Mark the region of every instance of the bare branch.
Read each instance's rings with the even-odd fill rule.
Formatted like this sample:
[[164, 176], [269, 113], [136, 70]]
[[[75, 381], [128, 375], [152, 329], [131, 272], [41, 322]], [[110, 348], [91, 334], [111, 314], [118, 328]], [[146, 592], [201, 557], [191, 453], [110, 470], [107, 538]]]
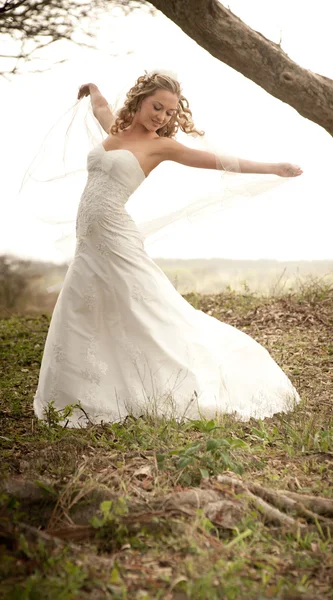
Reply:
[[[79, 42], [75, 39], [75, 35], [78, 31], [84, 34], [86, 38], [95, 39], [94, 24], [101, 15], [111, 11], [116, 7], [122, 9], [125, 14], [131, 11], [144, 8], [151, 14], [157, 11], [144, 0], [95, 0], [91, 2], [84, 0], [6, 0], [0, 7], [0, 34], [4, 41], [9, 40], [8, 35], [10, 34], [10, 44], [11, 51], [2, 55], [2, 59], [8, 59], [11, 63], [7, 70], [2, 68], [2, 74], [13, 74], [18, 72], [21, 66], [35, 57], [37, 52], [60, 40], [68, 40], [76, 44], [89, 48], [95, 48], [88, 43]], [[17, 53], [13, 52], [13, 42], [17, 44]], [[12, 67], [12, 61], [16, 59], [16, 63]]]
[[21, 0], [18, 2], [10, 2], [10, 0], [6, 0], [6, 1], [2, 7], [0, 7], [0, 14], [14, 10], [20, 6], [25, 2], [25, 0]]

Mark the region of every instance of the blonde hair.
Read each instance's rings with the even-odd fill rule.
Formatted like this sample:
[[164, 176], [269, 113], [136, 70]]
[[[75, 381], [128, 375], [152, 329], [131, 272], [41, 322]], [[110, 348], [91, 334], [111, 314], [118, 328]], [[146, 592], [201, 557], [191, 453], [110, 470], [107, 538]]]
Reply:
[[182, 94], [182, 90], [178, 81], [169, 75], [153, 72], [155, 73], [143, 75], [138, 78], [135, 84], [127, 93], [124, 105], [119, 111], [116, 119], [110, 130], [110, 134], [115, 134], [129, 126], [132, 122], [134, 116], [140, 106], [143, 99], [154, 94], [157, 90], [162, 89], [167, 90], [178, 96], [178, 104], [177, 109], [173, 114], [167, 124], [156, 131], [157, 134], [162, 137], [174, 137], [179, 128], [187, 134], [205, 135], [203, 131], [198, 131], [195, 127], [188, 101]]

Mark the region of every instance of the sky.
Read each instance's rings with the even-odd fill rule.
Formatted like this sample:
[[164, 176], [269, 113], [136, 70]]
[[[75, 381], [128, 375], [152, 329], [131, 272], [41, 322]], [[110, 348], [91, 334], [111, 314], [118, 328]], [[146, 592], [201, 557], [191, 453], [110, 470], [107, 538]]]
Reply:
[[[148, 245], [147, 250], [152, 257], [257, 259], [300, 260], [333, 259], [331, 224], [333, 220], [331, 168], [333, 143], [330, 135], [317, 125], [302, 117], [290, 106], [272, 97], [251, 81], [214, 58], [186, 35], [160, 12], [154, 17], [141, 10], [125, 17], [118, 13], [106, 14], [95, 26], [97, 30], [96, 49], [86, 49], [62, 41], [46, 49], [31, 67], [51, 69], [39, 74], [28, 72], [0, 82], [1, 179], [0, 186], [0, 252], [13, 252], [25, 257], [38, 258], [60, 262], [67, 258], [55, 243], [59, 231], [39, 221], [34, 214], [37, 206], [57, 215], [75, 214], [85, 179], [85, 173], [77, 181], [37, 188], [26, 186], [23, 194], [18, 194], [26, 170], [38, 153], [48, 131], [74, 103], [80, 85], [89, 81], [95, 82], [110, 102], [123, 94], [145, 70], [166, 69], [177, 73], [190, 104], [196, 125], [206, 131], [207, 137], [220, 151], [250, 159], [270, 162], [288, 161], [302, 165], [305, 175], [284, 183], [266, 196], [236, 200], [209, 219], [177, 228], [168, 236]], [[229, 0], [228, 7], [250, 26], [275, 42], [280, 42], [290, 57], [304, 67], [333, 79], [333, 40], [331, 33], [333, 10], [331, 0], [318, 0], [314, 9], [311, 1], [283, 0]], [[206, 193], [220, 197], [229, 184], [217, 173], [169, 163], [158, 167], [138, 189], [127, 204], [134, 220], [144, 220], [146, 215], [158, 215]], [[49, 139], [49, 147], [60, 157], [64, 142], [60, 125]], [[69, 149], [79, 158], [82, 148], [78, 138]], [[63, 58], [68, 59], [62, 64], [52, 64]]]

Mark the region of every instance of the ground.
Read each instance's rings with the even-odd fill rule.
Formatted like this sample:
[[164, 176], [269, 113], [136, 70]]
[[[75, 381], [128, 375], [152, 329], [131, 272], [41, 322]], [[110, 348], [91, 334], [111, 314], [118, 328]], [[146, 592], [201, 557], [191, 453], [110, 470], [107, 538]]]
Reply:
[[230, 292], [212, 296], [186, 295], [186, 299], [198, 308], [249, 333], [268, 349], [292, 380], [303, 400], [293, 412], [243, 424], [229, 415], [216, 421], [166, 422], [147, 417], [126, 419], [123, 424], [96, 426], [81, 430], [69, 430], [59, 425], [59, 415], [50, 407], [48, 425], [36, 421], [31, 407], [50, 316], [14, 316], [0, 320], [3, 369], [0, 406], [2, 490], [0, 500], [1, 597], [17, 599], [121, 599], [206, 600], [327, 599], [333, 596], [333, 290], [316, 282], [293, 294], [268, 299]]

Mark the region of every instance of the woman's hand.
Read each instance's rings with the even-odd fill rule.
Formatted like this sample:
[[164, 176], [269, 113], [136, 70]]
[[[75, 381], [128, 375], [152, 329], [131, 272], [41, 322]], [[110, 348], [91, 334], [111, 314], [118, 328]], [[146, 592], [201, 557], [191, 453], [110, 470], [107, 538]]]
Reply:
[[80, 99], [83, 97], [91, 95], [90, 94], [91, 89], [90, 91], [91, 86], [94, 86], [96, 89], [96, 87], [94, 84], [90, 83], [86, 84], [81, 85], [79, 89], [77, 98]]
[[303, 170], [297, 165], [292, 164], [288, 163], [277, 163], [276, 168], [274, 171], [275, 174], [281, 177], [296, 177], [302, 174]]

